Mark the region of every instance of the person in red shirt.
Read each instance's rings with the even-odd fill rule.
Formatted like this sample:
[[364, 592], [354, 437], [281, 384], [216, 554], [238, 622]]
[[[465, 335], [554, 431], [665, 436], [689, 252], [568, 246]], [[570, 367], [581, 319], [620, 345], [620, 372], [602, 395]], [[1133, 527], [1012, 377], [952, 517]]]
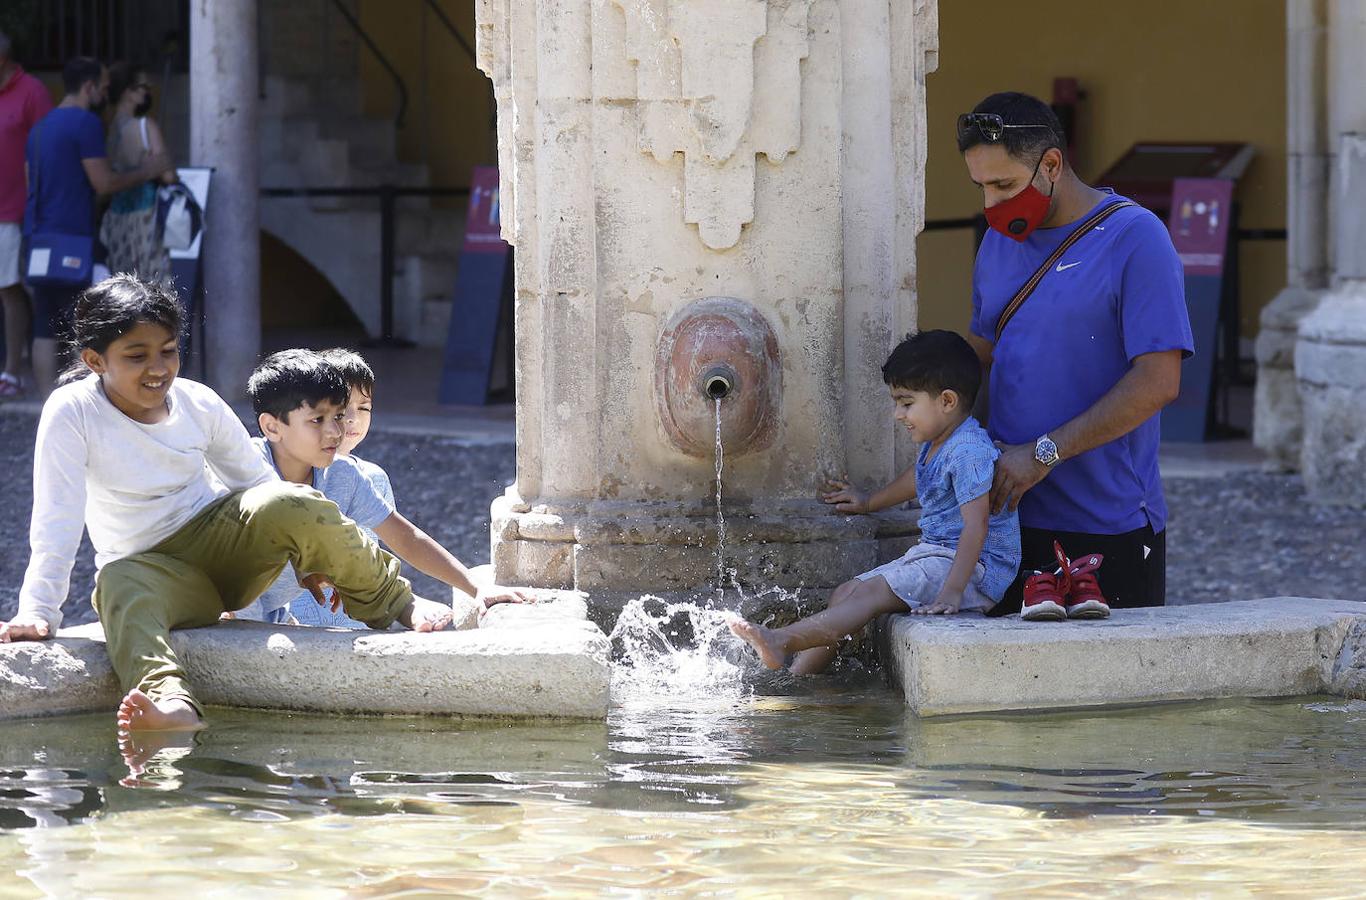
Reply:
[[48, 91], [39, 80], [25, 72], [12, 56], [11, 41], [5, 33], [0, 32], [0, 300], [3, 304], [5, 344], [4, 367], [0, 374], [0, 400], [21, 396], [23, 389], [20, 379], [20, 362], [29, 334], [29, 299], [21, 283], [20, 259], [22, 235], [21, 224], [24, 214], [26, 194], [25, 166], [25, 144], [33, 125], [53, 108], [53, 103]]

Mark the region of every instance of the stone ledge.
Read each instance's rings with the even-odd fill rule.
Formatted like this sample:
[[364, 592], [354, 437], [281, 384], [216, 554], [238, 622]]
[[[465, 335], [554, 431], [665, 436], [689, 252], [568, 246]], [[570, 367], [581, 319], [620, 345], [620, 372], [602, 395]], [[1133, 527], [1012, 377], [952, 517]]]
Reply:
[[901, 687], [912, 712], [922, 716], [1051, 709], [1234, 697], [1268, 697], [1344, 691], [1354, 664], [1339, 657], [1351, 651], [1348, 632], [1366, 620], [1366, 603], [1302, 598], [1270, 598], [1258, 600], [1140, 610], [1117, 610], [1104, 622], [1024, 623], [1017, 618], [985, 619], [980, 616], [924, 619], [907, 616], [885, 617], [880, 623], [878, 642], [889, 680]]
[[[529, 622], [519, 629], [480, 629], [417, 635], [410, 632], [366, 632], [234, 622], [172, 632], [172, 642], [200, 699], [208, 705], [363, 714], [422, 714], [487, 717], [605, 719], [608, 705], [608, 641], [591, 623], [560, 618], [553, 622]], [[99, 624], [63, 629], [54, 641], [0, 646], [0, 720], [82, 712], [113, 712], [121, 695], [105, 651]]]
[[479, 628], [528, 628], [544, 625], [565, 624], [572, 627], [576, 623], [583, 623], [588, 621], [588, 605], [586, 595], [577, 592], [542, 590], [537, 592], [538, 602], [528, 604], [497, 604], [485, 610], [479, 620]]

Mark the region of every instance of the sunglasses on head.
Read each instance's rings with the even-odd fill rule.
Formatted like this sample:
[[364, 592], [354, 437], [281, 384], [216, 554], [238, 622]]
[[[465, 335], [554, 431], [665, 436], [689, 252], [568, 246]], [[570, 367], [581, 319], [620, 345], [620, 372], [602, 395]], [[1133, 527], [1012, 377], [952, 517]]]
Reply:
[[976, 131], [985, 141], [993, 143], [1001, 140], [1006, 129], [1046, 129], [1051, 126], [1040, 124], [1006, 124], [999, 114], [987, 113], [964, 113], [959, 116], [957, 122], [957, 131], [960, 138], [967, 137]]

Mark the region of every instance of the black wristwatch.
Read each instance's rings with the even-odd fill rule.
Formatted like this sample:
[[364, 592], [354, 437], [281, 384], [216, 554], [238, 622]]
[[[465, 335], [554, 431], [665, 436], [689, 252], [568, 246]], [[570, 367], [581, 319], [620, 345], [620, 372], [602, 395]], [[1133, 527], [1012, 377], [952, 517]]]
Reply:
[[1038, 438], [1035, 444], [1034, 458], [1048, 468], [1054, 467], [1061, 459], [1057, 446], [1047, 433]]

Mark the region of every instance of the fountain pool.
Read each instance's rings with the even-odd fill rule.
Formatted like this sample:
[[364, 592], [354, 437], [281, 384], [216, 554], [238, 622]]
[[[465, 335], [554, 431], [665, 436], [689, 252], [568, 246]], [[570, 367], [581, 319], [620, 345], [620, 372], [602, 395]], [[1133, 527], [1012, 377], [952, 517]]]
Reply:
[[762, 672], [714, 639], [720, 620], [708, 609], [642, 607], [622, 614], [610, 717], [605, 723], [515, 724], [413, 718], [363, 719], [216, 710], [213, 725], [189, 747], [164, 751], [127, 784], [109, 715], [5, 723], [0, 759], [0, 896], [248, 894], [326, 897], [483, 891], [520, 896], [655, 892], [786, 895], [1101, 894], [1120, 893], [1353, 895], [1366, 875], [1366, 702], [1329, 698], [1205, 703], [1059, 714], [922, 720], [853, 660], [831, 677], [798, 680]]

